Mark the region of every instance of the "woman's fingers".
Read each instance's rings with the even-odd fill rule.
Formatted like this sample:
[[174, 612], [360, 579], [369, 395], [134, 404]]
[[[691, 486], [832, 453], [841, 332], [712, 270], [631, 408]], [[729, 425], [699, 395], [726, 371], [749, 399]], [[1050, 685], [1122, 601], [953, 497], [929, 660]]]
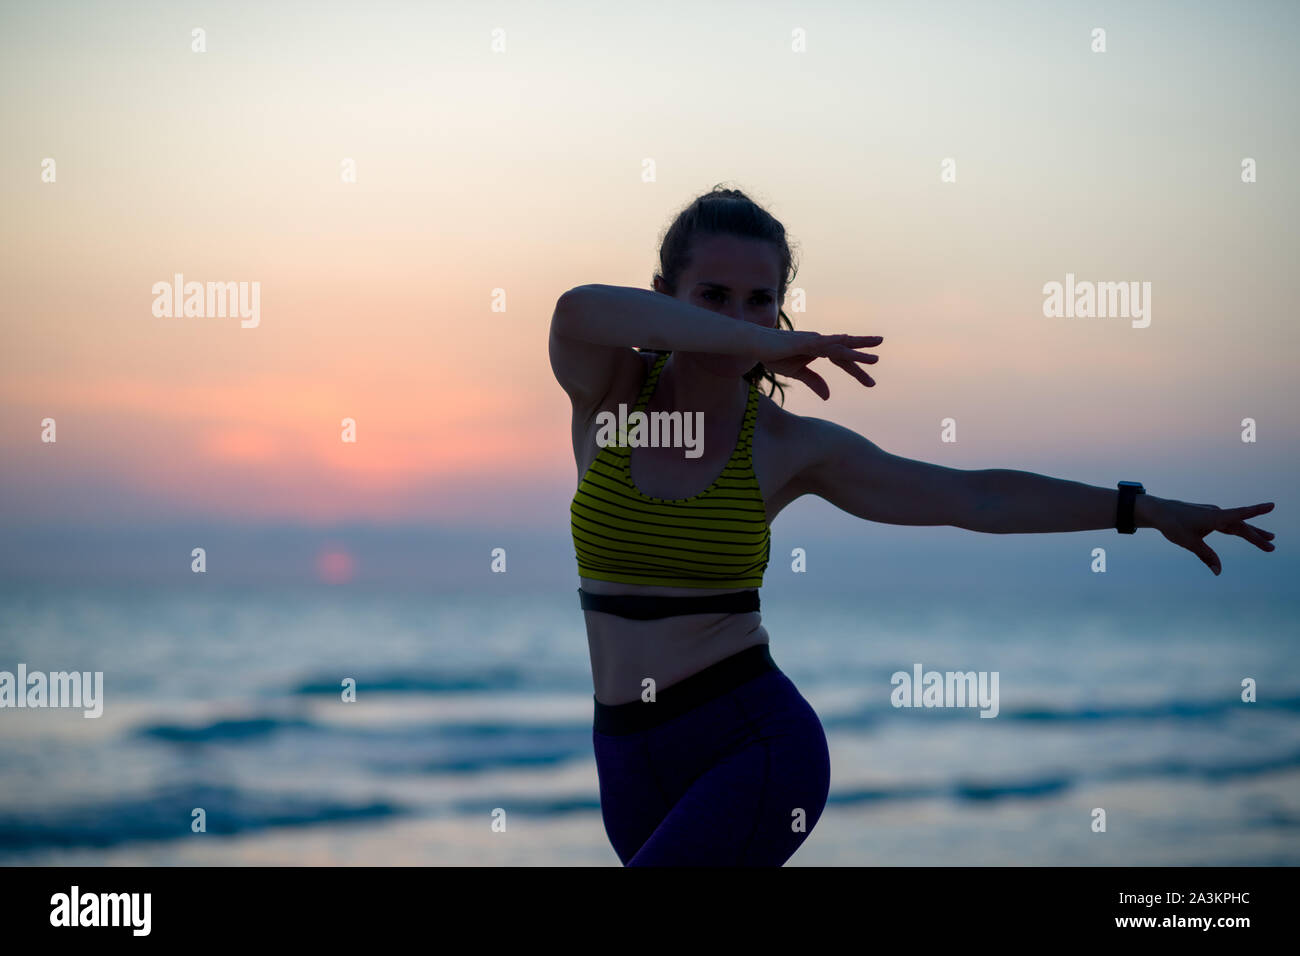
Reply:
[[853, 346], [867, 344], [882, 338], [878, 336], [852, 336], [844, 335], [834, 337], [841, 340], [825, 352], [825, 357], [838, 367], [845, 371], [867, 387], [872, 387], [877, 383], [857, 363], [874, 363], [880, 360], [878, 356], [858, 351]]
[[1221, 524], [1228, 524], [1254, 517], [1272, 510], [1274, 503], [1267, 503], [1250, 506], [1216, 509], [1218, 518]]
[[1218, 555], [1202, 540], [1214, 531], [1240, 536], [1266, 552], [1276, 550], [1271, 540], [1274, 534], [1249, 523], [1244, 519], [1272, 511], [1275, 503], [1270, 502], [1244, 507], [1224, 509], [1214, 505], [1182, 502], [1176, 502], [1174, 507], [1167, 512], [1168, 520], [1159, 525], [1162, 534], [1173, 543], [1185, 548], [1195, 554], [1217, 575], [1221, 573], [1221, 564]]
[[879, 356], [871, 353], [866, 353], [845, 347], [839, 351], [831, 354], [829, 357], [873, 364], [879, 361]]
[[1187, 548], [1197, 555], [1217, 576], [1221, 571], [1221, 565], [1218, 556], [1209, 546], [1205, 544], [1204, 540], [1194, 539], [1194, 543]]
[[852, 358], [858, 361], [873, 363], [879, 361], [879, 356], [870, 353], [859, 351], [862, 346], [871, 344], [870, 340], [880, 338], [873, 337], [834, 336], [824, 338], [824, 342], [818, 343], [824, 347], [819, 350], [819, 354], [829, 358]]
[[795, 374], [794, 377], [805, 384], [823, 400], [828, 400], [830, 393], [828, 385], [822, 377], [806, 366]]
[[1239, 522], [1226, 528], [1225, 533], [1237, 534], [1263, 550], [1268, 551], [1276, 550], [1270, 539], [1274, 537], [1272, 533], [1244, 522]]
[[867, 336], [843, 334], [826, 335], [812, 331], [787, 331], [775, 340], [775, 344], [764, 348], [765, 355], [759, 356], [762, 361], [774, 361], [807, 355], [811, 357], [846, 358], [851, 356], [858, 361], [873, 363], [878, 361], [878, 356], [856, 350], [866, 347], [880, 345], [883, 341], [883, 336]]
[[[817, 355], [827, 357], [850, 354], [854, 355], [865, 361], [878, 361], [878, 356], [856, 350], [863, 348], [878, 345], [884, 341], [882, 336], [860, 336], [845, 334], [824, 335], [817, 333], [812, 333], [813, 352]], [[809, 351], [806, 343], [799, 343], [800, 351]]]
[[[1266, 551], [1273, 551], [1276, 547], [1273, 543], [1262, 536], [1266, 531], [1248, 539], [1254, 544], [1262, 550]], [[1252, 529], [1253, 532], [1258, 532], [1258, 529]]]
[[1265, 551], [1275, 550], [1275, 546], [1269, 542], [1275, 536], [1270, 532], [1246, 523], [1245, 519], [1269, 512], [1273, 509], [1275, 503], [1269, 502], [1255, 505], [1222, 510], [1218, 515], [1217, 529], [1224, 533], [1238, 535]]
[[1223, 514], [1231, 520], [1242, 520], [1270, 512], [1274, 506], [1274, 502], [1270, 502], [1249, 506], [1225, 509]]
[[[874, 386], [875, 382], [857, 363], [853, 358], [837, 356], [827, 356], [835, 365], [847, 372], [859, 381], [868, 386]], [[850, 355], [856, 357], [857, 353], [849, 352]]]
[[826, 358], [867, 387], [872, 387], [877, 383], [860, 367], [860, 363], [870, 364], [880, 361], [877, 355], [858, 351], [859, 347], [880, 345], [884, 337], [842, 334], [824, 335], [811, 331], [786, 333], [788, 337], [780, 340], [782, 346], [763, 360], [766, 367], [777, 374], [789, 376], [803, 382], [824, 400], [829, 399], [829, 387], [822, 377], [807, 367], [816, 358]]

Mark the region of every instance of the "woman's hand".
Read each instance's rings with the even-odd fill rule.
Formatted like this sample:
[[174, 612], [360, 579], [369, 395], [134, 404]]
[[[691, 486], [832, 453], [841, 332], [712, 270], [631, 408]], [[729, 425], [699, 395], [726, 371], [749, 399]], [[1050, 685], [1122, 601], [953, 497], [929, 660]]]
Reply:
[[816, 358], [827, 358], [868, 387], [874, 386], [874, 380], [861, 369], [857, 363], [873, 363], [879, 360], [877, 356], [855, 350], [862, 346], [876, 346], [883, 342], [882, 336], [860, 336], [844, 334], [826, 335], [811, 331], [770, 330], [779, 333], [765, 342], [756, 357], [769, 371], [800, 380], [825, 401], [829, 398], [829, 387], [823, 378], [807, 366]]
[[[1221, 564], [1218, 556], [1202, 539], [1211, 532], [1216, 531], [1240, 536], [1266, 552], [1276, 549], [1271, 542], [1275, 534], [1246, 523], [1246, 519], [1272, 511], [1274, 506], [1272, 502], [1242, 507], [1224, 509], [1208, 504], [1196, 504], [1173, 500], [1156, 498], [1150, 501], [1147, 516], [1149, 525], [1159, 530], [1166, 539], [1194, 553], [1217, 575], [1221, 572]], [[1139, 502], [1148, 496], [1138, 495]]]

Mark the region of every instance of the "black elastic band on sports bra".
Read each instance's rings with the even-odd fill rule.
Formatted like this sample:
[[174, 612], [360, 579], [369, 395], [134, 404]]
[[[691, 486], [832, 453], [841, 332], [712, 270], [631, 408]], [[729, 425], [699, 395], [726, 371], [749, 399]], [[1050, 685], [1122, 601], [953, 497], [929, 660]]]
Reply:
[[604, 705], [594, 697], [594, 732], [606, 735], [622, 735], [642, 732], [680, 716], [769, 672], [780, 671], [770, 655], [769, 645], [765, 643], [751, 646], [657, 692], [654, 702], [638, 700], [616, 705]]
[[759, 591], [754, 589], [715, 595], [686, 596], [628, 595], [593, 594], [578, 588], [582, 608], [632, 619], [645, 620], [692, 614], [713, 613], [737, 613], [756, 612], [760, 610]]

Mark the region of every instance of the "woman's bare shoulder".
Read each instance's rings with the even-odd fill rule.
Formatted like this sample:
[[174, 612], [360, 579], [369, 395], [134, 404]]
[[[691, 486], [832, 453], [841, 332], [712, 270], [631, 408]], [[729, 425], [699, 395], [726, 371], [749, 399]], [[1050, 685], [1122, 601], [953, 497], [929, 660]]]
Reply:
[[807, 482], [809, 473], [834, 449], [842, 446], [844, 437], [855, 433], [829, 420], [790, 412], [764, 394], [760, 401], [754, 441], [755, 467], [768, 504], [769, 520], [793, 500], [810, 491]]
[[768, 437], [784, 444], [801, 444], [816, 443], [840, 436], [849, 430], [833, 421], [808, 415], [801, 415], [788, 410], [767, 395], [760, 395], [758, 427], [766, 433]]

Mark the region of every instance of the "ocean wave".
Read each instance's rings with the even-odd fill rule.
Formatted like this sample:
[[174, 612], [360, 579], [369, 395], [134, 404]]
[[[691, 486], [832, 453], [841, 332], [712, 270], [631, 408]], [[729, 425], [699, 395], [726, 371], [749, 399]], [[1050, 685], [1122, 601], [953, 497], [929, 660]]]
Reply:
[[[406, 814], [406, 809], [384, 802], [353, 805], [322, 797], [257, 792], [203, 784], [166, 786], [150, 793], [93, 804], [24, 813], [0, 813], [0, 853], [26, 852], [36, 849], [82, 847], [105, 848], [135, 842], [233, 835], [275, 827], [302, 826], [392, 817]], [[202, 807], [206, 816], [206, 833], [191, 833], [192, 810]]]
[[240, 719], [224, 719], [192, 726], [160, 724], [137, 728], [137, 736], [190, 747], [208, 745], [257, 747], [270, 745], [277, 734], [294, 734], [300, 760], [309, 759], [304, 736], [317, 738], [314, 752], [329, 763], [340, 759], [380, 774], [443, 773], [473, 773], [487, 770], [556, 765], [574, 759], [591, 759], [591, 730], [587, 724], [575, 722], [561, 725], [496, 722], [343, 726], [315, 722], [304, 719], [265, 715]]
[[260, 740], [285, 729], [322, 729], [306, 720], [264, 716], [241, 719], [225, 719], [195, 726], [161, 724], [140, 728], [137, 732], [142, 736], [181, 743], [231, 742]]
[[[1095, 706], [1021, 706], [1002, 704], [994, 721], [1005, 723], [1052, 724], [1086, 724], [1129, 721], [1138, 722], [1218, 719], [1232, 713], [1281, 711], [1287, 713], [1300, 712], [1300, 696], [1263, 700], [1247, 704], [1232, 696], [1219, 699], [1174, 699], [1146, 704], [1114, 704]], [[862, 729], [880, 725], [884, 719], [924, 714], [923, 720], [978, 720], [978, 707], [922, 707], [896, 708], [886, 702], [871, 706], [820, 716], [825, 729]]]
[[[457, 669], [414, 671], [404, 670], [345, 675], [355, 679], [358, 692], [400, 694], [432, 694], [477, 692], [558, 690], [579, 692], [586, 674], [564, 671], [557, 672], [535, 666], [500, 665], [489, 667], [468, 667]], [[341, 691], [341, 679], [337, 674], [306, 679], [292, 688], [289, 692], [296, 696], [338, 696]]]
[[1058, 796], [1085, 783], [1123, 782], [1145, 778], [1195, 778], [1210, 783], [1300, 769], [1300, 751], [1283, 754], [1267, 754], [1252, 758], [1233, 760], [1218, 758], [1197, 762], [1183, 759], [1156, 759], [1078, 773], [1053, 772], [1029, 777], [981, 780], [964, 778], [927, 785], [886, 788], [858, 788], [833, 791], [827, 803], [844, 805], [890, 801], [907, 801], [947, 797], [964, 802], [990, 802], [1008, 799], [1039, 799]]

